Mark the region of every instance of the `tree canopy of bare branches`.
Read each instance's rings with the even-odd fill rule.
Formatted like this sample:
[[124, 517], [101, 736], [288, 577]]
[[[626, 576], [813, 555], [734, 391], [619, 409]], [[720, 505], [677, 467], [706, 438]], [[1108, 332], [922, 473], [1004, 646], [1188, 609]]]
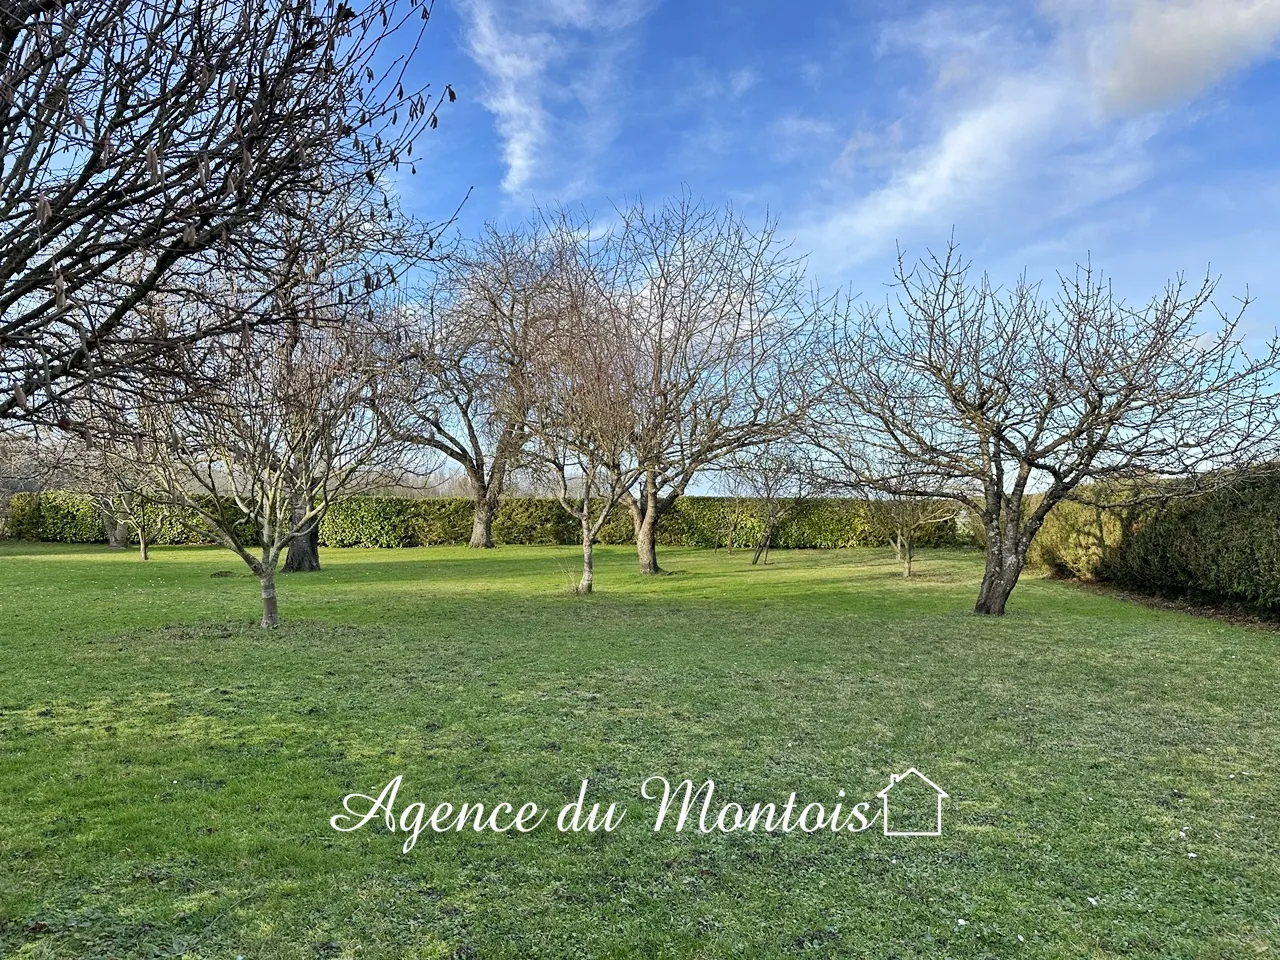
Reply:
[[865, 450], [843, 464], [853, 476], [866, 471], [865, 463], [902, 464], [902, 468], [859, 478], [894, 496], [955, 499], [980, 519], [986, 538], [986, 569], [975, 611], [1001, 615], [1026, 561], [1027, 550], [1049, 511], [1088, 482], [1198, 476], [1270, 454], [1276, 434], [1274, 380], [1280, 357], [1276, 344], [1250, 358], [1242, 347], [1237, 315], [1225, 315], [1213, 306], [1214, 283], [1189, 285], [1179, 279], [1143, 306], [1128, 306], [1088, 267], [1064, 278], [1052, 299], [1025, 281], [1006, 291], [972, 278], [955, 246], [909, 270], [899, 259], [896, 296], [885, 311], [870, 310], [836, 322], [828, 391], [819, 430], [828, 454]]
[[120, 461], [120, 470], [146, 470], [157, 492], [152, 497], [197, 516], [217, 542], [236, 553], [261, 581], [263, 628], [279, 624], [275, 577], [282, 552], [296, 537], [307, 534], [335, 498], [358, 482], [362, 472], [393, 456], [374, 409], [385, 372], [370, 348], [373, 338], [360, 328], [307, 326], [250, 330], [241, 337], [212, 339], [188, 351], [188, 362], [217, 377], [218, 387], [191, 393], [177, 376], [168, 403], [159, 392], [109, 411], [105, 403], [94, 404], [100, 418], [89, 435], [106, 458]]
[[640, 490], [623, 494], [633, 520], [641, 573], [659, 573], [656, 546], [657, 522], [700, 473], [730, 455], [794, 431], [806, 404], [804, 361], [817, 307], [799, 261], [777, 236], [772, 221], [755, 230], [733, 210], [715, 211], [684, 196], [651, 210], [640, 203], [618, 210], [621, 222], [611, 239], [616, 266], [604, 295], [626, 322], [635, 345], [638, 366], [634, 378], [639, 418], [634, 454], [641, 465]]
[[490, 225], [476, 241], [459, 245], [438, 266], [424, 314], [404, 317], [408, 327], [398, 388], [408, 440], [441, 453], [463, 469], [474, 504], [474, 521], [470, 547], [493, 547], [491, 525], [512, 469], [519, 467], [528, 439], [527, 420], [532, 399], [538, 351], [545, 349], [557, 318], [552, 313], [555, 258], [551, 250], [557, 238], [533, 227], [504, 232]]
[[[290, 273], [289, 265], [310, 269], [325, 250], [310, 243], [278, 246], [279, 228], [319, 198], [365, 185], [364, 218], [375, 217], [386, 169], [413, 165], [413, 141], [436, 124], [440, 99], [454, 97], [449, 87], [429, 101], [424, 92], [403, 87], [404, 57], [391, 57], [383, 41], [402, 27], [410, 50], [431, 9], [428, 0], [361, 4], [317, 0], [0, 0], [0, 422], [62, 419], [64, 397], [86, 382], [116, 376], [129, 381], [165, 373], [173, 349], [251, 322], [261, 311], [173, 314], [167, 326], [139, 325], [139, 306], [153, 295], [201, 286], [208, 271]], [[278, 223], [275, 231], [260, 230], [264, 220]]]
[[558, 501], [564, 510], [580, 522], [584, 568], [575, 592], [591, 594], [594, 581], [594, 545], [610, 511], [635, 483], [640, 471], [634, 454], [638, 417], [636, 384], [637, 356], [632, 327], [601, 293], [606, 286], [601, 280], [614, 264], [603, 253], [608, 247], [595, 245], [587, 229], [575, 243], [558, 245], [554, 298], [557, 323], [535, 355], [537, 390], [532, 394], [527, 423], [532, 436], [532, 454], [544, 475], [549, 475]]
[[737, 452], [721, 465], [726, 487], [735, 499], [751, 498], [753, 519], [759, 519], [760, 525], [753, 552], [752, 565], [768, 563], [768, 554], [779, 526], [808, 502], [826, 489], [827, 484], [813, 469], [811, 449], [797, 438], [793, 440], [770, 441], [751, 449]]

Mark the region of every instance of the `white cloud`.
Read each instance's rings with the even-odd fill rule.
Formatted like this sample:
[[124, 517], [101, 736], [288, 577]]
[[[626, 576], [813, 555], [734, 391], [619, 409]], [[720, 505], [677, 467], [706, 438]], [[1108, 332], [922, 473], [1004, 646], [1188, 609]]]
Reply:
[[[926, 65], [929, 80], [912, 123], [917, 145], [896, 151], [886, 178], [870, 191], [849, 196], [852, 186], [810, 215], [808, 225], [800, 229], [802, 244], [838, 270], [891, 251], [895, 242], [923, 234], [936, 243], [959, 221], [1027, 229], [1082, 209], [1139, 185], [1153, 168], [1145, 147], [1167, 117], [1151, 110], [1186, 102], [1232, 71], [1246, 66], [1271, 51], [1280, 32], [1280, 0], [1042, 0], [1041, 8], [1058, 26], [1055, 35], [1037, 43], [1026, 26], [1004, 22], [990, 7], [936, 7], [919, 20], [886, 29], [881, 54], [909, 51]], [[859, 157], [848, 149], [834, 167], [837, 175]], [[859, 146], [868, 137], [860, 130], [849, 143]]]
[[[538, 4], [509, 0], [466, 0], [460, 5], [466, 22], [465, 48], [487, 78], [480, 101], [494, 116], [507, 169], [501, 185], [507, 194], [519, 194], [552, 174], [571, 181], [586, 176], [581, 166], [608, 141], [613, 120], [610, 107], [616, 63], [630, 39], [628, 31], [649, 9], [644, 0], [546, 0]], [[552, 109], [570, 101], [570, 109]], [[573, 169], [561, 169], [567, 160]]]
[[1110, 53], [1094, 81], [1106, 101], [1121, 109], [1140, 109], [1164, 106], [1194, 96], [1216, 82], [1266, 56], [1274, 54], [1280, 34], [1280, 0], [1130, 0], [1119, 7], [1122, 18]]
[[759, 82], [759, 77], [754, 70], [749, 67], [744, 67], [733, 72], [730, 76], [729, 81], [730, 91], [734, 97], [740, 97]]

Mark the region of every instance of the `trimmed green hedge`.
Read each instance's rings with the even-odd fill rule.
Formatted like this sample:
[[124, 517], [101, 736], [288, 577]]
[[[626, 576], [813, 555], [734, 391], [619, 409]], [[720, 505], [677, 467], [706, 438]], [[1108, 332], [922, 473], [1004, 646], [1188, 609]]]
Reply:
[[[107, 540], [104, 519], [93, 498], [86, 494], [61, 491], [48, 491], [40, 493], [15, 493], [10, 500], [6, 535], [15, 539], [73, 543], [101, 543]], [[156, 544], [209, 544], [214, 542], [206, 524], [196, 515], [166, 508], [150, 507], [161, 511], [158, 534], [151, 541]], [[244, 544], [257, 543], [257, 533], [252, 523], [241, 523], [238, 531]]]
[[85, 495], [60, 491], [52, 491], [44, 493], [15, 493], [10, 500], [8, 527], [9, 535], [17, 539], [38, 540], [71, 543], [105, 542], [106, 538], [103, 518], [92, 499]]
[[[472, 528], [473, 506], [469, 498], [350, 497], [333, 504], [320, 527], [320, 541], [324, 546], [381, 548], [468, 543]], [[764, 528], [764, 504], [750, 499], [690, 496], [680, 498], [660, 521], [658, 535], [660, 545], [712, 548], [753, 545]], [[9, 535], [16, 538], [65, 542], [106, 542], [103, 521], [92, 498], [84, 494], [52, 492], [14, 495], [10, 508]], [[775, 531], [775, 548], [832, 548], [876, 545], [863, 501], [848, 499], [822, 499], [807, 502], [792, 510]], [[496, 542], [508, 544], [574, 545], [581, 541], [578, 524], [552, 498], [514, 497], [503, 500], [491, 528]], [[212, 541], [199, 519], [171, 510], [163, 515], [158, 544], [207, 543]], [[598, 539], [605, 544], [633, 544], [633, 524], [627, 510], [620, 505], [610, 515]], [[920, 543], [925, 546], [953, 546], [962, 542], [953, 523], [931, 527]], [[255, 542], [250, 528], [242, 531], [246, 543]]]
[[[351, 497], [333, 505], [320, 528], [320, 541], [327, 546], [358, 547], [390, 547], [440, 544], [465, 544], [471, 536], [472, 504], [468, 498], [441, 498]], [[752, 544], [764, 528], [763, 505], [756, 501], [719, 497], [686, 496], [678, 500], [659, 522], [658, 539], [661, 545], [711, 548]], [[784, 519], [775, 532], [774, 545], [781, 548], [825, 548], [875, 545], [863, 502], [852, 499], [826, 499], [807, 502]], [[579, 525], [551, 498], [512, 497], [504, 500], [494, 518], [492, 532], [496, 542], [508, 544], [550, 544], [571, 545], [580, 542]], [[625, 507], [619, 506], [612, 511], [598, 540], [606, 544], [634, 543], [632, 521]], [[954, 524], [946, 523], [931, 529], [922, 543], [927, 546], [950, 546], [959, 543]]]
[[1041, 566], [1062, 574], [1111, 583], [1138, 591], [1196, 601], [1236, 603], [1268, 614], [1280, 613], [1280, 472], [1243, 477], [1229, 486], [1205, 494], [1173, 498], [1142, 510], [1126, 509], [1101, 510], [1075, 503], [1060, 504], [1052, 511], [1033, 546], [1031, 558]]

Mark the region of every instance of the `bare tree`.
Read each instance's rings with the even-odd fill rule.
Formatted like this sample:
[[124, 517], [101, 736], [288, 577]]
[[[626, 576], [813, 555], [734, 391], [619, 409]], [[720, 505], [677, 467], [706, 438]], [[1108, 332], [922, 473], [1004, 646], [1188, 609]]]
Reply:
[[793, 432], [806, 401], [804, 358], [816, 308], [799, 261], [777, 237], [773, 221], [755, 231], [732, 210], [713, 211], [684, 196], [653, 211], [639, 204], [618, 211], [621, 221], [612, 241], [617, 266], [604, 293], [615, 310], [624, 317], [636, 347], [637, 368], [634, 377], [639, 418], [635, 453], [642, 470], [639, 492], [626, 491], [623, 498], [632, 516], [641, 573], [660, 573], [656, 550], [658, 521], [700, 473], [732, 454]]
[[[62, 433], [75, 454], [68, 464], [61, 486], [91, 497], [103, 519], [109, 546], [115, 549], [127, 549], [132, 539], [137, 541], [140, 560], [149, 560], [151, 546], [160, 534], [167, 516], [164, 506], [168, 498], [157, 487], [147, 464], [154, 462], [156, 450], [143, 451], [144, 438], [136, 434], [126, 439], [120, 432], [103, 430], [95, 434], [88, 428], [99, 411], [124, 423], [138, 414], [128, 395], [96, 384], [87, 387], [72, 406], [77, 412], [78, 433]], [[105, 444], [114, 446], [108, 453]]]
[[533, 453], [543, 470], [551, 475], [556, 497], [563, 509], [580, 522], [584, 570], [575, 592], [585, 595], [593, 592], [594, 546], [611, 510], [635, 483], [640, 469], [632, 454], [636, 437], [635, 352], [626, 320], [599, 296], [601, 272], [610, 269], [606, 260], [597, 256], [587, 233], [580, 243], [562, 246], [556, 272], [556, 327], [537, 354], [536, 382], [540, 385], [529, 410], [529, 426], [534, 438]]
[[281, 261], [324, 254], [307, 245], [283, 250], [259, 227], [264, 219], [290, 220], [300, 207], [344, 184], [362, 183], [379, 194], [385, 169], [412, 164], [412, 142], [423, 130], [436, 125], [439, 100], [402, 86], [406, 59], [384, 49], [383, 40], [405, 25], [403, 49], [412, 49], [430, 11], [430, 1], [358, 4], [326, 0], [0, 0], [0, 287], [0, 424], [18, 419], [60, 421], [63, 399], [85, 382], [118, 376], [131, 380], [166, 374], [172, 349], [250, 322], [257, 311], [179, 314], [165, 329], [137, 325], [138, 306], [159, 292], [184, 290], [213, 269], [253, 272], [267, 263], [279, 276]]
[[552, 237], [530, 228], [506, 232], [489, 225], [478, 240], [461, 246], [439, 265], [425, 317], [406, 316], [409, 329], [399, 392], [406, 408], [402, 419], [408, 426], [407, 440], [441, 453], [462, 468], [475, 506], [470, 547], [492, 548], [491, 524], [512, 471], [519, 466], [528, 440], [527, 419], [532, 396], [535, 355], [551, 331]]
[[101, 472], [91, 485], [92, 494], [107, 525], [109, 545], [119, 549], [127, 548], [131, 540], [137, 543], [139, 560], [150, 560], [150, 548], [162, 532], [168, 514], [165, 505], [169, 498], [157, 487], [133, 455], [96, 458], [101, 467]]
[[902, 576], [909, 579], [912, 575], [917, 543], [930, 529], [955, 518], [960, 506], [949, 500], [897, 496], [880, 494], [871, 496], [866, 502], [870, 526], [873, 533], [893, 548], [896, 560], [902, 564]]
[[802, 444], [780, 441], [736, 453], [729, 458], [723, 468], [737, 500], [734, 510], [744, 498], [749, 498], [753, 516], [760, 523], [751, 565], [766, 564], [779, 526], [805, 506], [826, 485], [816, 476], [809, 452]]
[[99, 432], [135, 439], [133, 452], [121, 455], [119, 445], [106, 446], [106, 455], [148, 468], [168, 504], [201, 520], [216, 541], [239, 555], [260, 580], [263, 628], [279, 624], [275, 579], [281, 554], [294, 538], [306, 534], [333, 499], [356, 484], [361, 472], [389, 453], [374, 408], [382, 372], [368, 345], [371, 339], [358, 329], [310, 327], [283, 336], [279, 330], [248, 331], [238, 340], [218, 340], [191, 352], [189, 363], [206, 374], [218, 375], [219, 387], [191, 394], [179, 379], [171, 402], [149, 402], [132, 412], [114, 411], [114, 424], [98, 426]]
[[[1213, 281], [1190, 287], [1179, 278], [1144, 306], [1128, 307], [1087, 267], [1061, 279], [1057, 295], [1047, 300], [1025, 280], [1007, 291], [971, 279], [953, 244], [942, 257], [931, 257], [909, 271], [900, 257], [896, 274], [898, 294], [885, 311], [869, 310], [836, 323], [830, 387], [821, 420], [827, 448], [865, 446], [869, 458], [907, 465], [898, 474], [867, 478], [873, 485], [895, 496], [937, 498], [939, 489], [980, 518], [986, 535], [986, 568], [975, 609], [978, 613], [1001, 615], [1026, 561], [1027, 551], [1050, 509], [1091, 480], [1206, 476], [1206, 470], [1242, 464], [1268, 453], [1276, 431], [1276, 405], [1271, 380], [1280, 365], [1280, 351], [1275, 343], [1253, 359], [1241, 347], [1238, 320], [1213, 307]], [[1198, 322], [1208, 313], [1215, 320], [1207, 329]]]
[[916, 469], [917, 465], [896, 450], [886, 450], [874, 444], [864, 444], [860, 436], [834, 431], [819, 431], [813, 448], [813, 468], [831, 488], [863, 499], [871, 534], [892, 547], [896, 558], [903, 566], [903, 578], [911, 578], [917, 543], [931, 528], [958, 517], [962, 502], [974, 496], [981, 497], [981, 488], [969, 480], [962, 482], [953, 477], [941, 477], [931, 471]]

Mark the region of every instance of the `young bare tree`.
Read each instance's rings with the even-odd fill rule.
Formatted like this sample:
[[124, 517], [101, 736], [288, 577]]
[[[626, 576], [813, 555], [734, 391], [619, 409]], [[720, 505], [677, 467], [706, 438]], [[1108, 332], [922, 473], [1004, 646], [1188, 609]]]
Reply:
[[62, 400], [85, 382], [119, 376], [130, 381], [167, 374], [172, 349], [252, 322], [255, 311], [181, 314], [164, 330], [137, 325], [137, 306], [160, 292], [184, 290], [211, 269], [253, 271], [295, 255], [323, 254], [307, 246], [284, 252], [259, 227], [264, 218], [291, 219], [300, 207], [344, 184], [362, 183], [380, 191], [383, 170], [412, 163], [412, 142], [436, 122], [440, 97], [454, 98], [449, 87], [431, 101], [402, 85], [406, 59], [385, 49], [383, 41], [403, 26], [401, 49], [411, 50], [430, 10], [429, 0], [400, 3], [319, 0], [0, 0], [0, 285], [0, 420], [63, 420]]
[[932, 528], [956, 517], [960, 505], [948, 500], [897, 496], [874, 493], [866, 502], [869, 522], [873, 533], [893, 548], [895, 559], [902, 564], [902, 576], [909, 579], [912, 575], [917, 543]]
[[823, 489], [824, 484], [814, 471], [809, 451], [799, 442], [774, 441], [730, 456], [723, 468], [730, 488], [740, 502], [748, 497], [752, 508], [751, 512], [761, 524], [755, 541], [752, 564], [766, 564], [779, 526], [800, 510]]
[[916, 465], [897, 451], [888, 451], [871, 444], [864, 444], [860, 435], [827, 430], [819, 432], [813, 447], [813, 468], [830, 488], [861, 498], [866, 508], [870, 530], [876, 538], [892, 547], [896, 558], [903, 566], [903, 578], [912, 576], [917, 543], [931, 528], [958, 517], [966, 494], [981, 496], [981, 488], [970, 481], [965, 486], [954, 477], [940, 477], [927, 470], [917, 470]]
[[618, 264], [606, 294], [614, 310], [624, 316], [637, 346], [636, 396], [640, 419], [635, 452], [642, 469], [640, 489], [623, 495], [632, 517], [641, 573], [660, 573], [656, 550], [658, 522], [700, 473], [737, 452], [790, 434], [805, 406], [804, 357], [816, 309], [799, 260], [776, 235], [773, 221], [754, 230], [733, 210], [714, 211], [683, 196], [653, 211], [638, 203], [618, 211], [621, 221], [613, 241]]
[[952, 245], [943, 256], [926, 259], [911, 272], [900, 258], [896, 274], [898, 295], [885, 312], [870, 310], [837, 323], [823, 426], [828, 448], [867, 448], [870, 458], [906, 465], [899, 474], [867, 478], [890, 495], [937, 498], [939, 489], [980, 518], [986, 534], [986, 568], [975, 609], [980, 614], [1002, 615], [1026, 561], [1027, 551], [1050, 510], [1088, 481], [1205, 476], [1208, 469], [1239, 465], [1268, 453], [1277, 428], [1273, 378], [1280, 364], [1276, 343], [1251, 358], [1241, 346], [1238, 319], [1213, 307], [1213, 282], [1188, 287], [1180, 278], [1142, 307], [1127, 306], [1087, 267], [1061, 280], [1057, 295], [1047, 300], [1026, 281], [1006, 291], [969, 278], [968, 266]]
[[[127, 440], [117, 433], [102, 432], [95, 435], [86, 428], [95, 416], [94, 410], [110, 411], [115, 415], [127, 409], [130, 402], [126, 395], [91, 384], [75, 400], [79, 415], [76, 421], [81, 427], [79, 435], [64, 434], [77, 451], [74, 460], [67, 468], [63, 488], [84, 493], [92, 498], [103, 518], [109, 547], [125, 550], [133, 540], [137, 542], [141, 561], [150, 559], [150, 548], [162, 530], [167, 515], [163, 505], [167, 499], [158, 488], [147, 465], [155, 456], [145, 456], [139, 448], [144, 439], [136, 435]], [[115, 444], [118, 448], [107, 454], [102, 444]]]
[[532, 227], [506, 232], [488, 225], [478, 240], [461, 245], [439, 264], [424, 317], [407, 316], [408, 333], [399, 392], [405, 408], [406, 439], [444, 455], [462, 468], [475, 506], [470, 547], [493, 547], [491, 527], [511, 472], [519, 466], [528, 441], [527, 419], [532, 396], [535, 356], [553, 327], [549, 304], [552, 262], [550, 238]]
[[105, 448], [106, 454], [149, 469], [167, 504], [199, 518], [217, 542], [236, 553], [260, 580], [263, 628], [279, 624], [275, 579], [281, 554], [293, 539], [306, 533], [331, 502], [358, 481], [361, 472], [390, 455], [374, 410], [382, 371], [368, 347], [371, 338], [357, 328], [309, 327], [283, 336], [279, 330], [247, 331], [240, 339], [214, 341], [192, 353], [189, 362], [218, 378], [218, 387], [193, 394], [179, 382], [170, 402], [151, 402], [138, 406], [130, 416], [117, 409], [112, 425], [98, 425], [99, 432], [136, 439], [134, 450], [126, 455], [117, 443]]
[[611, 510], [636, 481], [640, 469], [633, 456], [637, 422], [634, 346], [625, 317], [611, 309], [609, 303], [599, 296], [601, 272], [609, 267], [585, 237], [581, 243], [562, 246], [556, 269], [556, 326], [536, 355], [538, 389], [530, 406], [528, 422], [533, 438], [533, 457], [550, 477], [560, 506], [580, 522], [584, 568], [575, 592], [584, 595], [592, 592], [594, 579], [594, 546]]

